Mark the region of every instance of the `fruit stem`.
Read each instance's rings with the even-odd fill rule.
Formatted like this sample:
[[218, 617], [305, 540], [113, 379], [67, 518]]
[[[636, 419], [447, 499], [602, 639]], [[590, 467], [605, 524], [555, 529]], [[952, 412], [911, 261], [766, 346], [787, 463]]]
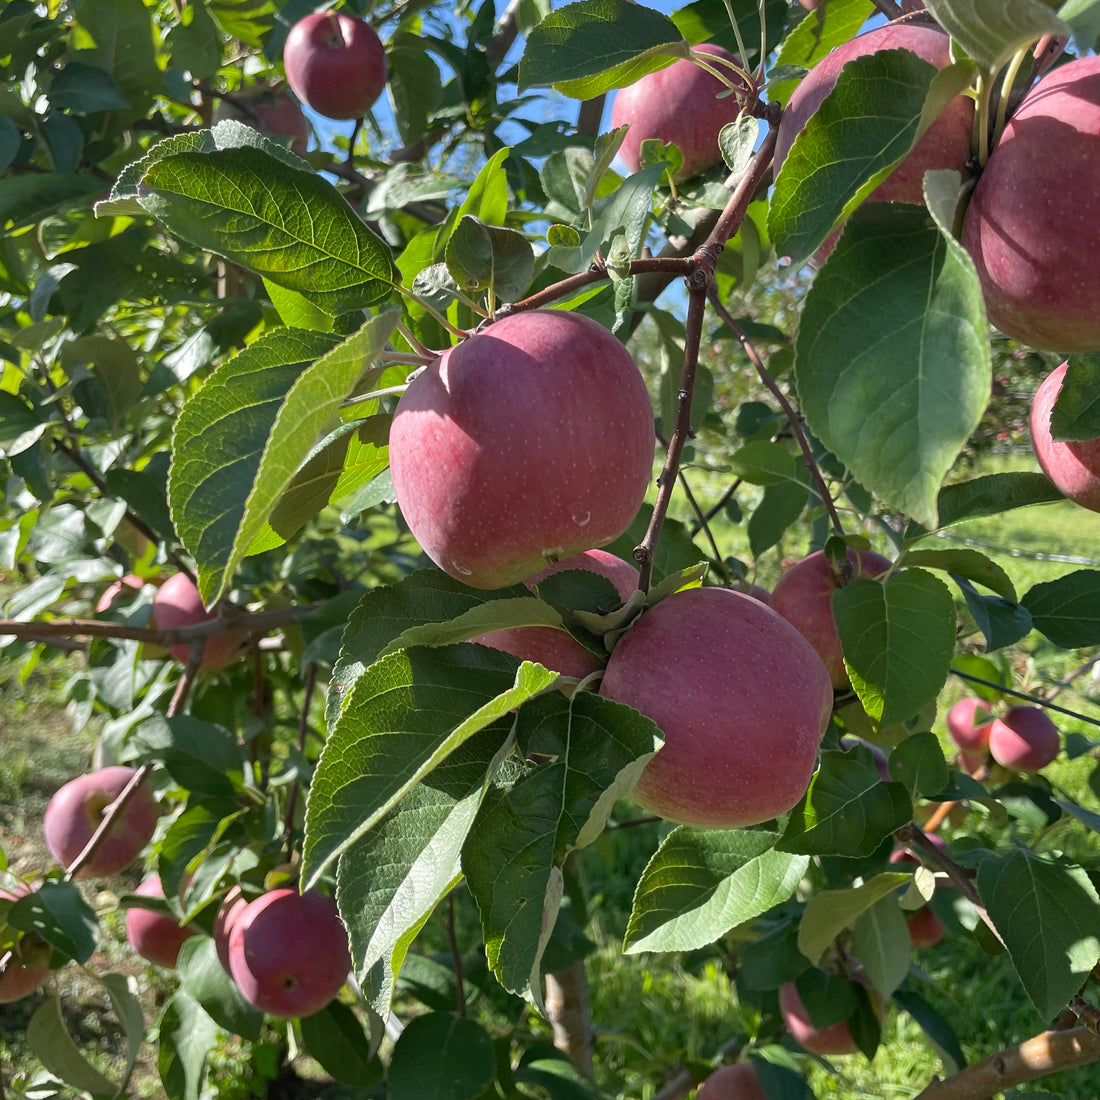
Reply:
[[[739, 56], [743, 67], [743, 75], [748, 75], [748, 57], [740, 31], [737, 19], [733, 9], [731, 0], [723, 0], [738, 47]], [[759, 6], [761, 15], [762, 29], [763, 34], [763, 2]], [[760, 59], [763, 60], [764, 54], [762, 50]]]
[[427, 302], [415, 294], [409, 288], [397, 283], [396, 288], [399, 292], [414, 301], [434, 318], [443, 328], [462, 339], [467, 338], [470, 333], [455, 326], [446, 317]]
[[689, 56], [693, 63], [717, 79], [739, 99], [745, 95], [744, 87], [739, 87], [733, 82], [718, 68], [709, 62], [719, 62], [737, 74], [752, 87], [752, 78], [747, 72], [735, 63], [713, 55], [691, 52]]
[[1010, 102], [1013, 85], [1025, 58], [1029, 55], [1029, 51], [1025, 48], [1017, 51], [1005, 69], [1001, 82], [1000, 94], [992, 139], [993, 148], [998, 143], [1006, 125], [1008, 107]]
[[976, 153], [979, 165], [984, 168], [988, 160], [990, 150], [989, 141], [990, 132], [989, 128], [991, 103], [993, 84], [991, 74], [981, 73], [977, 79], [977, 95], [975, 124], [977, 132], [977, 146]]

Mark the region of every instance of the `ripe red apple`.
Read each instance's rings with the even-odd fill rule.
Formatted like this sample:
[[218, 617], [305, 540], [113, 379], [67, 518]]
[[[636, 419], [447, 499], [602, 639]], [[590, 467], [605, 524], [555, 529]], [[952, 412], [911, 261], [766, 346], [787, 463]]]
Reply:
[[[13, 1003], [31, 994], [44, 983], [50, 972], [49, 962], [51, 953], [50, 947], [36, 932], [16, 933], [12, 957], [0, 978], [0, 1004]], [[0, 890], [0, 899], [12, 902], [32, 892], [25, 884], [19, 883], [11, 890]]]
[[[76, 860], [98, 827], [107, 809], [117, 798], [135, 774], [135, 770], [125, 766], [110, 766], [79, 777], [61, 787], [52, 797], [45, 811], [43, 825], [47, 845], [60, 864], [66, 868]], [[147, 782], [142, 782], [91, 859], [76, 875], [81, 878], [112, 874], [130, 865], [153, 836], [159, 811], [155, 797]]]
[[1043, 707], [1022, 705], [1012, 707], [1000, 718], [991, 722], [989, 749], [995, 761], [1005, 767], [1025, 771], [1037, 771], [1052, 762], [1060, 751], [1059, 731]]
[[284, 46], [283, 57], [287, 80], [299, 99], [321, 115], [334, 120], [348, 120], [362, 118], [382, 93], [388, 77], [385, 50], [375, 30], [367, 23], [342, 13], [327, 11], [307, 15], [291, 28]]
[[745, 1062], [718, 1067], [702, 1082], [696, 1093], [696, 1100], [770, 1100], [761, 1087], [756, 1070], [751, 1064]]
[[[217, 615], [205, 609], [197, 587], [185, 573], [178, 573], [170, 577], [159, 589], [153, 603], [153, 623], [160, 629], [176, 629], [213, 620]], [[206, 638], [199, 669], [214, 671], [225, 668], [237, 659], [244, 635], [240, 630], [230, 630], [223, 633]], [[169, 647], [169, 653], [180, 663], [186, 664], [189, 656], [190, 643], [180, 643]]]
[[229, 957], [229, 940], [237, 921], [249, 903], [239, 886], [233, 886], [225, 896], [216, 914], [212, 933], [218, 957], [226, 973], [231, 973]]
[[[162, 967], [172, 968], [176, 966], [180, 950], [184, 942], [197, 932], [189, 926], [182, 926], [172, 918], [148, 909], [129, 908], [126, 915], [126, 929], [127, 939], [136, 952], [144, 958]], [[145, 879], [134, 891], [137, 895], [160, 898], [165, 898], [159, 876], [154, 874]]]
[[786, 621], [758, 600], [727, 589], [699, 588], [679, 591], [643, 613], [623, 635], [611, 655], [599, 693], [635, 708], [662, 728], [666, 742], [643, 771], [631, 797], [644, 808], [670, 821], [707, 828], [733, 828], [765, 821], [793, 807], [807, 789], [833, 705], [828, 673], [811, 647]]
[[[682, 59], [663, 69], [647, 74], [632, 84], [618, 91], [612, 105], [611, 128], [628, 124], [629, 128], [618, 154], [631, 172], [637, 171], [641, 163], [640, 146], [644, 140], [653, 139], [674, 143], [683, 154], [683, 164], [675, 178], [687, 179], [723, 160], [717, 139], [723, 126], [736, 120], [741, 109], [735, 94], [715, 98], [729, 87], [690, 60]], [[697, 52], [733, 61], [732, 54], [713, 43], [692, 47]], [[745, 86], [727, 66], [715, 65], [736, 84]]]
[[808, 11], [814, 11], [822, 2], [822, 0], [798, 0], [801, 6]]
[[[779, 989], [779, 1004], [781, 1013], [788, 1030], [798, 1043], [811, 1053], [822, 1055], [835, 1055], [857, 1053], [859, 1049], [854, 1039], [847, 1019], [822, 1028], [814, 1027], [794, 982], [788, 982]], [[881, 1021], [885, 1013], [885, 1005], [876, 990], [868, 989], [875, 1012]], [[865, 984], [867, 980], [856, 977]]]
[[1030, 428], [1033, 446], [1038, 461], [1045, 474], [1060, 492], [1075, 503], [1094, 511], [1100, 511], [1100, 438], [1081, 441], [1058, 441], [1053, 439], [1050, 426], [1052, 410], [1062, 387], [1069, 363], [1064, 362], [1049, 375], [1040, 386], [1033, 400], [1030, 417]]
[[964, 219], [963, 243], [976, 265], [989, 320], [1007, 334], [1031, 346], [1073, 353], [1100, 349], [1100, 267], [1095, 260], [1100, 249], [1100, 221], [1095, 214], [1100, 203], [1100, 56], [1088, 56], [1065, 64], [1049, 73], [1033, 88], [1010, 119], [977, 184]]
[[129, 590], [140, 591], [145, 583], [142, 578], [134, 574], [128, 574], [115, 581], [106, 588], [100, 596], [95, 605], [96, 614], [101, 614], [105, 612]]
[[309, 124], [297, 100], [284, 88], [255, 87], [238, 92], [232, 101], [221, 99], [213, 112], [212, 121], [216, 123], [225, 119], [232, 119], [253, 127], [265, 136], [274, 139], [290, 139], [290, 149], [301, 157], [307, 151], [311, 132]]
[[655, 434], [647, 388], [627, 350], [604, 327], [582, 315], [555, 310], [513, 314], [448, 350], [413, 380], [398, 404], [389, 436], [389, 457], [396, 496], [407, 523], [426, 553], [448, 574], [476, 588], [490, 589], [527, 580], [552, 563], [613, 540], [629, 526], [642, 502], [652, 474]]
[[[834, 687], [839, 689], [848, 686], [849, 678], [844, 664], [842, 647], [832, 611], [832, 595], [841, 585], [841, 578], [837, 570], [822, 551], [817, 551], [792, 566], [777, 583], [772, 593], [771, 607], [791, 623], [809, 642], [824, 661]], [[849, 549], [846, 555], [853, 568], [853, 578], [875, 578], [887, 570], [892, 563], [888, 559], [872, 551], [854, 551]]]
[[935, 946], [942, 940], [946, 930], [941, 920], [929, 905], [925, 905], [906, 916], [906, 922], [909, 932], [912, 947], [917, 949]]
[[320, 1010], [336, 996], [347, 977], [351, 964], [346, 931], [333, 898], [312, 890], [300, 895], [296, 889], [286, 888], [269, 891], [247, 905], [237, 918], [229, 937], [230, 973], [247, 1000], [270, 1015], [290, 1018], [310, 1015]]
[[950, 709], [946, 717], [946, 725], [953, 742], [962, 750], [971, 754], [983, 753], [988, 749], [992, 714], [987, 704], [976, 697], [967, 697], [955, 703]]

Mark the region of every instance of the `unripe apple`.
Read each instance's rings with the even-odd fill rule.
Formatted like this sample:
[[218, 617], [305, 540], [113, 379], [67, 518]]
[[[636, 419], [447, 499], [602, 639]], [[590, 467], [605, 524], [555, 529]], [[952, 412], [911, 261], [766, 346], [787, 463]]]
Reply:
[[1007, 334], [1031, 346], [1073, 353], [1100, 349], [1100, 265], [1096, 264], [1100, 247], [1100, 56], [1087, 56], [1053, 69], [1031, 90], [1009, 120], [978, 181], [965, 215], [962, 240], [977, 268], [989, 320]]
[[412, 381], [398, 404], [388, 439], [394, 490], [406, 522], [426, 553], [448, 574], [476, 588], [495, 588], [527, 580], [556, 561], [612, 541], [629, 526], [642, 502], [652, 474], [655, 434], [647, 387], [628, 352], [604, 327], [582, 315], [555, 310], [512, 314], [445, 352]]
[[387, 66], [384, 48], [377, 34], [369, 24], [342, 13], [327, 11], [307, 15], [292, 27], [284, 44], [283, 59], [288, 82], [299, 99], [321, 115], [334, 120], [348, 120], [362, 118], [382, 93], [387, 79]]
[[642, 807], [670, 821], [707, 828], [734, 828], [768, 820], [794, 806], [806, 791], [816, 763], [819, 745], [831, 713], [832, 691], [827, 672], [813, 649], [786, 621], [762, 603], [741, 593], [715, 587], [681, 590], [642, 613], [620, 639], [609, 660], [599, 693], [633, 707], [656, 722], [665, 735], [664, 745], [644, 769], [631, 796]]
[[756, 1070], [750, 1063], [743, 1063], [721, 1066], [710, 1074], [700, 1085], [696, 1094], [696, 1100], [770, 1100], [761, 1087]]
[[229, 958], [229, 940], [238, 919], [249, 903], [239, 886], [235, 886], [227, 892], [216, 914], [212, 932], [217, 954], [225, 973], [231, 973]]
[[986, 703], [977, 698], [967, 697], [954, 704], [948, 712], [945, 723], [952, 740], [962, 750], [970, 754], [984, 753], [988, 749], [992, 714]]
[[[50, 972], [49, 962], [51, 953], [50, 946], [35, 932], [24, 932], [19, 935], [12, 948], [12, 956], [0, 978], [0, 1004], [13, 1003], [31, 994], [45, 982]], [[0, 890], [0, 899], [13, 902], [31, 893], [30, 888], [20, 882], [11, 890]]]
[[[832, 610], [832, 596], [843, 584], [838, 570], [822, 551], [816, 551], [790, 568], [775, 586], [771, 599], [771, 607], [793, 625], [813, 647], [823, 660], [835, 688], [846, 688], [850, 681], [844, 664], [842, 647]], [[875, 578], [887, 570], [892, 563], [888, 559], [872, 551], [854, 551], [849, 549], [846, 556], [853, 569], [852, 578]]]
[[1005, 767], [1023, 771], [1036, 771], [1051, 763], [1060, 752], [1060, 736], [1057, 728], [1043, 707], [1022, 705], [1012, 707], [1001, 717], [991, 722], [989, 750], [995, 761]]
[[[836, 1055], [857, 1053], [859, 1048], [854, 1039], [847, 1018], [823, 1028], [814, 1027], [794, 982], [788, 982], [779, 989], [779, 1007], [785, 1023], [793, 1038], [809, 1052], [820, 1055]], [[867, 989], [874, 1009], [881, 1021], [885, 1013], [885, 1007], [879, 994], [874, 989]], [[857, 975], [857, 980], [866, 985], [866, 979]]]
[[1033, 400], [1030, 417], [1030, 430], [1036, 458], [1047, 477], [1064, 496], [1078, 504], [1093, 511], [1100, 511], [1100, 438], [1081, 441], [1064, 441], [1054, 440], [1051, 433], [1051, 413], [1061, 390], [1069, 362], [1064, 362], [1049, 375], [1040, 386]]
[[[190, 926], [182, 926], [171, 917], [148, 909], [129, 908], [126, 915], [126, 934], [129, 942], [136, 952], [144, 958], [162, 967], [173, 968], [177, 965], [180, 949], [185, 941], [197, 933]], [[146, 878], [133, 892], [141, 896], [164, 898], [163, 888], [159, 876], [154, 874]]]
[[290, 139], [290, 149], [301, 157], [307, 152], [310, 135], [310, 126], [297, 100], [284, 88], [257, 87], [243, 90], [235, 95], [233, 103], [226, 99], [221, 99], [213, 113], [212, 122], [216, 123], [226, 119], [236, 120], [252, 127], [268, 138], [275, 139]]
[[[53, 855], [63, 867], [68, 868], [81, 853], [98, 827], [106, 811], [135, 775], [135, 770], [125, 766], [111, 766], [80, 776], [61, 787], [52, 797], [45, 811], [43, 825], [46, 842]], [[147, 782], [142, 782], [134, 793], [91, 859], [75, 876], [81, 878], [112, 874], [130, 865], [153, 836], [159, 811], [155, 797]]]
[[[211, 621], [217, 617], [215, 613], [206, 610], [197, 587], [185, 573], [178, 573], [171, 577], [159, 588], [153, 604], [153, 622], [158, 629], [176, 629]], [[238, 658], [244, 635], [240, 630], [228, 630], [221, 634], [206, 637], [199, 669], [213, 671], [225, 668]], [[179, 643], [168, 648], [171, 656], [184, 665], [189, 659], [190, 643]]]
[[916, 949], [931, 947], [939, 943], [945, 934], [946, 929], [939, 917], [928, 904], [907, 915], [906, 922], [909, 932], [912, 947]]
[[229, 937], [230, 972], [246, 1000], [270, 1015], [289, 1018], [311, 1015], [325, 1006], [340, 992], [351, 966], [347, 934], [333, 899], [314, 890], [301, 894], [294, 888], [271, 890], [248, 904], [237, 918]]
[[[722, 127], [735, 121], [740, 111], [739, 96], [732, 94], [717, 98], [728, 86], [690, 60], [682, 59], [665, 68], [648, 74], [617, 92], [612, 107], [611, 128], [628, 125], [629, 129], [619, 150], [619, 156], [631, 172], [637, 171], [641, 162], [640, 146], [644, 140], [653, 139], [676, 144], [683, 156], [683, 164], [675, 178], [688, 179], [722, 160], [718, 139]], [[709, 43], [693, 47], [694, 51], [732, 61], [732, 55], [722, 47]], [[744, 88], [744, 82], [725, 65], [717, 64], [717, 68], [739, 87]]]

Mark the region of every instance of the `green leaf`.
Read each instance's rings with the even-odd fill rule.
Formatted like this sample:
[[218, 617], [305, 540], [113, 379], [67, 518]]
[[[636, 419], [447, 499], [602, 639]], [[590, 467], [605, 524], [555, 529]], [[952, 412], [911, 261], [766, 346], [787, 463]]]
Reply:
[[940, 569], [952, 574], [957, 574], [977, 582], [1013, 604], [1018, 603], [1018, 598], [1012, 581], [1003, 568], [983, 554], [972, 549], [959, 549], [943, 550], [908, 550], [898, 564], [908, 567], [918, 567]]
[[191, 794], [205, 798], [232, 799], [243, 785], [245, 763], [241, 749], [234, 735], [222, 727], [185, 715], [166, 718], [157, 714], [139, 726], [133, 735], [137, 744], [163, 762], [171, 777]]
[[624, 952], [690, 950], [707, 946], [734, 927], [752, 919], [790, 897], [808, 868], [809, 858], [775, 851], [773, 847], [780, 834], [774, 822], [737, 830], [704, 830], [678, 826], [667, 836], [649, 862], [635, 890], [632, 912], [624, 939]]
[[955, 643], [955, 604], [945, 583], [921, 569], [908, 569], [892, 574], [885, 583], [857, 578], [833, 594], [832, 605], [846, 663], [854, 687], [867, 713], [882, 726], [894, 725], [915, 716], [925, 704], [937, 696], [946, 680]]
[[934, 18], [986, 73], [992, 75], [1017, 51], [1045, 35], [1069, 35], [1072, 29], [1039, 0], [928, 0], [926, 8]]
[[871, 203], [856, 211], [808, 294], [798, 330], [795, 370], [799, 397], [810, 428], [866, 488], [881, 495], [890, 507], [907, 512], [931, 528], [937, 524], [936, 501], [940, 484], [986, 409], [991, 381], [990, 351], [980, 290], [971, 261], [956, 242], [945, 237], [924, 208], [888, 203]]
[[367, 1089], [378, 1083], [382, 1075], [382, 1065], [374, 1054], [382, 1035], [382, 1020], [376, 1016], [371, 1019], [373, 1035], [367, 1035], [360, 1020], [350, 1008], [336, 999], [318, 1012], [300, 1020], [300, 1026], [303, 1043], [307, 1051], [330, 1076], [343, 1083]]
[[963, 594], [968, 610], [985, 639], [987, 651], [991, 652], [1020, 640], [1028, 634], [1032, 627], [1031, 615], [1026, 608], [995, 596], [986, 596], [980, 593], [962, 576], [952, 576]]
[[104, 183], [90, 176], [64, 173], [41, 173], [0, 178], [0, 225], [8, 229], [17, 229], [29, 224], [36, 224], [52, 213], [70, 206], [88, 206], [90, 197], [104, 193]]
[[530, 1057], [532, 1052], [529, 1048], [513, 1076], [516, 1082], [535, 1086], [544, 1091], [550, 1100], [607, 1100], [607, 1094], [599, 1090], [597, 1086], [565, 1056], [554, 1051], [540, 1052], [541, 1057]]
[[218, 1030], [217, 1025], [193, 999], [180, 988], [165, 1006], [158, 1023], [159, 1043], [157, 1053], [157, 1064], [162, 1083], [170, 1100], [200, 1100], [207, 1056], [214, 1049]]
[[468, 292], [486, 289], [499, 301], [512, 302], [521, 297], [528, 287], [534, 272], [534, 255], [530, 244], [524, 236], [514, 230], [487, 225], [467, 214], [461, 218], [447, 243], [445, 255], [448, 269], [457, 284]]
[[27, 1046], [48, 1070], [71, 1087], [99, 1094], [114, 1095], [117, 1090], [116, 1084], [103, 1075], [85, 1058], [69, 1033], [62, 1015], [60, 1001], [56, 996], [51, 996], [36, 1009], [27, 1027], [26, 1036]]
[[1070, 356], [1059, 393], [1051, 413], [1051, 433], [1054, 439], [1063, 441], [1092, 440], [1100, 436], [1100, 354]]
[[787, 529], [796, 522], [803, 511], [809, 498], [809, 489], [792, 481], [780, 484], [767, 486], [764, 490], [761, 502], [751, 516], [748, 525], [750, 548], [754, 558], [759, 558], [768, 550], [779, 543]]
[[83, 965], [95, 951], [98, 940], [98, 925], [95, 914], [75, 884], [67, 882], [46, 882], [34, 893], [24, 897], [14, 903], [8, 913], [8, 919], [12, 926], [23, 931], [34, 931], [59, 951]]
[[91, 114], [97, 111], [127, 109], [130, 105], [123, 91], [107, 71], [101, 68], [73, 61], [67, 64], [52, 80], [48, 94], [49, 102], [54, 109], [79, 114]]
[[1020, 848], [1003, 858], [986, 858], [978, 867], [977, 886], [994, 925], [1003, 939], [1018, 976], [1043, 1019], [1054, 1018], [1077, 993], [1100, 957], [1100, 899], [1092, 882], [1084, 870]]
[[169, 30], [164, 43], [169, 55], [171, 68], [188, 71], [193, 78], [210, 78], [216, 74], [222, 60], [222, 42], [205, 3], [187, 4], [179, 16], [179, 21]]
[[740, 174], [748, 168], [759, 134], [759, 121], [749, 116], [742, 116], [738, 120], [723, 127], [719, 134], [719, 146], [725, 163], [730, 172]]
[[753, 484], [767, 486], [789, 481], [806, 487], [809, 482], [805, 464], [785, 446], [779, 443], [767, 441], [753, 441], [742, 446], [729, 457], [728, 462], [734, 475]]
[[112, 426], [117, 430], [122, 417], [133, 407], [143, 388], [141, 366], [134, 350], [126, 341], [108, 336], [95, 334], [70, 341], [63, 345], [61, 359], [66, 372], [72, 377], [80, 367], [90, 367], [106, 396]]
[[100, 981], [107, 991], [115, 1016], [121, 1025], [126, 1039], [126, 1063], [123, 1078], [123, 1087], [128, 1082], [144, 1045], [146, 1034], [146, 1026], [141, 1003], [137, 996], [129, 989], [127, 976], [117, 973], [107, 973], [98, 975]]
[[824, 751], [821, 756], [821, 763], [804, 797], [791, 812], [783, 835], [775, 847], [780, 851], [816, 855], [838, 855], [852, 858], [871, 855], [890, 833], [911, 819], [913, 804], [901, 783], [883, 783], [869, 751], [859, 745], [849, 751]]
[[306, 889], [314, 886], [327, 866], [364, 835], [411, 790], [468, 738], [552, 684], [558, 675], [526, 662], [517, 668], [515, 659], [483, 647], [457, 646], [444, 649], [414, 649], [398, 651], [380, 659], [356, 680], [325, 744], [312, 781], [306, 819], [303, 879]]
[[[1017, 508], [1063, 501], [1063, 497], [1043, 474], [1019, 472], [987, 475], [946, 486], [941, 490], [937, 501], [938, 527], [944, 528], [972, 519], [995, 515]], [[921, 537], [926, 532], [916, 524], [910, 524], [906, 539]]]
[[394, 107], [394, 117], [402, 143], [410, 144], [430, 130], [430, 119], [441, 103], [443, 95], [439, 68], [429, 53], [426, 41], [413, 35], [402, 33], [393, 37], [386, 45], [387, 83]]
[[887, 872], [875, 876], [858, 887], [844, 890], [829, 890], [816, 895], [808, 901], [800, 924], [798, 940], [799, 948], [814, 964], [818, 963], [839, 933], [854, 923], [861, 914], [911, 880], [911, 874]]
[[862, 913], [855, 922], [850, 942], [851, 955], [860, 960], [873, 987], [887, 999], [901, 984], [908, 974], [912, 946], [906, 919], [895, 897], [887, 896]]
[[193, 936], [181, 946], [177, 969], [182, 990], [217, 1024], [231, 1033], [253, 1042], [259, 1038], [264, 1015], [246, 1000], [233, 980], [222, 967], [213, 938], [209, 936]]
[[1032, 625], [1058, 646], [1067, 649], [1090, 647], [1100, 644], [1100, 571], [1081, 569], [1053, 581], [1036, 584], [1023, 596], [1021, 603], [1031, 614]]
[[547, 84], [566, 95], [584, 100], [632, 83], [648, 73], [664, 67], [674, 59], [688, 56], [688, 46], [673, 22], [664, 14], [627, 0], [581, 0], [551, 12], [529, 33], [519, 68], [519, 90]]
[[448, 1013], [435, 1012], [419, 1016], [409, 1022], [395, 1044], [387, 1078], [389, 1100], [476, 1100], [486, 1092], [495, 1077], [496, 1067], [491, 1036], [473, 1019], [456, 1017]]
[[906, 988], [902, 988], [894, 992], [893, 1000], [916, 1021], [944, 1061], [948, 1073], [952, 1073], [966, 1066], [967, 1062], [958, 1039], [950, 1023], [921, 996]]
[[1065, 0], [1058, 12], [1059, 17], [1069, 23], [1073, 31], [1079, 55], [1082, 55], [1094, 49], [1100, 34], [1100, 2], [1096, 0]]
[[888, 763], [890, 777], [905, 786], [912, 799], [936, 795], [947, 785], [949, 777], [948, 768], [938, 739], [933, 733], [926, 731], [909, 735], [891, 752]]
[[5, 457], [16, 455], [30, 447], [41, 437], [47, 426], [46, 422], [38, 411], [16, 395], [0, 391], [0, 453]]
[[162, 90], [163, 75], [158, 65], [154, 25], [151, 12], [141, 0], [80, 0], [76, 5], [69, 60], [100, 68], [110, 75], [125, 97], [130, 109], [123, 116], [127, 118], [140, 117], [150, 105], [154, 94]]

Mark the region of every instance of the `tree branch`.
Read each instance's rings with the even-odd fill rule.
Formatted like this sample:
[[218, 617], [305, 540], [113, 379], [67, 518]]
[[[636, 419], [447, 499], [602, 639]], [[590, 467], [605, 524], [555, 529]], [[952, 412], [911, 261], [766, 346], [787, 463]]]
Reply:
[[1100, 726], [1100, 719], [1093, 718], [1076, 711], [1061, 706], [1043, 697], [1016, 690], [999, 683], [993, 682], [952, 667], [950, 672], [966, 681], [994, 688], [1004, 694], [1028, 701], [1038, 706], [1064, 714], [1089, 724]]

